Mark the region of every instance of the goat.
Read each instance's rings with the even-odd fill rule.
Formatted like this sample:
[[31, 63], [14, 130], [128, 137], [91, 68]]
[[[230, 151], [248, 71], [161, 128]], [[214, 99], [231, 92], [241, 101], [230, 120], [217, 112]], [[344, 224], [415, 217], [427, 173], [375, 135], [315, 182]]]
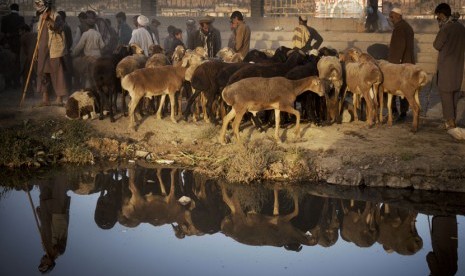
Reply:
[[[392, 103], [392, 97], [395, 96], [405, 97], [413, 111], [412, 132], [416, 132], [418, 129], [420, 109], [419, 94], [422, 87], [426, 85], [427, 79], [427, 73], [416, 65], [410, 64], [394, 64], [383, 60], [379, 60], [378, 64], [384, 77], [384, 80], [380, 87], [379, 94], [380, 106], [383, 106], [383, 93], [388, 93], [388, 102], [387, 106], [388, 112], [388, 125], [392, 127], [392, 111], [391, 107]], [[380, 109], [380, 121], [383, 121], [382, 109]]]
[[139, 69], [125, 76], [121, 83], [122, 87], [128, 91], [131, 98], [131, 101], [129, 105], [129, 127], [135, 130], [135, 116], [134, 111], [139, 101], [144, 97], [150, 97], [161, 95], [161, 101], [156, 115], [159, 120], [161, 117], [161, 111], [167, 94], [169, 95], [171, 107], [171, 118], [172, 122], [176, 123], [175, 114], [175, 94], [181, 87], [186, 75], [186, 70], [194, 70], [201, 63], [202, 59], [199, 55], [190, 55], [185, 57], [184, 57], [180, 65], [174, 66], [166, 66], [154, 68], [145, 68]]
[[275, 131], [275, 139], [280, 142], [278, 135], [280, 116], [280, 112], [283, 111], [296, 115], [296, 123], [295, 132], [296, 136], [300, 136], [300, 112], [293, 108], [296, 97], [305, 91], [309, 90], [321, 96], [325, 95], [324, 86], [318, 77], [312, 76], [299, 80], [289, 80], [283, 77], [264, 78], [256, 77], [242, 80], [227, 86], [223, 90], [222, 97], [226, 104], [232, 107], [231, 111], [223, 118], [223, 123], [219, 139], [222, 144], [225, 144], [225, 136], [227, 127], [230, 121], [235, 117], [232, 127], [238, 141], [239, 139], [239, 125], [245, 112], [249, 111], [254, 114], [259, 111], [274, 109], [276, 126]]

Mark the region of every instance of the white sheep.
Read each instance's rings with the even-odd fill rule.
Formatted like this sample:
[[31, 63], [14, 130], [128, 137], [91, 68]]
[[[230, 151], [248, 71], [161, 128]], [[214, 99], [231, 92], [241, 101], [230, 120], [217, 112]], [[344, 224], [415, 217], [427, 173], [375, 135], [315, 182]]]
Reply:
[[225, 136], [227, 127], [230, 121], [235, 117], [232, 127], [237, 140], [239, 140], [239, 126], [245, 112], [250, 112], [255, 115], [258, 111], [275, 109], [275, 121], [276, 125], [275, 132], [275, 139], [280, 142], [278, 134], [280, 122], [280, 112], [283, 111], [290, 113], [296, 116], [295, 136], [300, 136], [300, 112], [293, 107], [297, 96], [308, 90], [312, 91], [320, 96], [324, 96], [325, 92], [324, 84], [316, 75], [298, 80], [289, 80], [283, 77], [275, 77], [269, 78], [255, 77], [243, 79], [225, 87], [222, 93], [222, 97], [226, 104], [232, 107], [231, 111], [223, 118], [223, 123], [219, 139], [222, 144], [225, 144]]

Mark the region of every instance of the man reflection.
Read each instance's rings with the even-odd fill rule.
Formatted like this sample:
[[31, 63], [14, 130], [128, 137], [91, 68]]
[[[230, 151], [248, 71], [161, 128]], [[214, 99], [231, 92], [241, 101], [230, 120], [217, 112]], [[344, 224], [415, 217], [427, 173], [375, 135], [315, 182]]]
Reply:
[[432, 229], [431, 238], [433, 251], [427, 254], [426, 259], [432, 275], [439, 275], [444, 276], [451, 275], [455, 275], [458, 269], [457, 264], [458, 257], [457, 253], [458, 241], [457, 223], [456, 216], [434, 216], [432, 220]]
[[45, 253], [41, 260], [38, 268], [40, 272], [45, 273], [50, 271], [54, 268], [56, 259], [65, 252], [66, 247], [69, 218], [70, 197], [66, 194], [67, 190], [67, 183], [65, 175], [60, 175], [52, 179], [45, 180], [39, 184], [40, 194], [40, 205], [37, 209], [38, 216], [40, 220], [40, 232]]

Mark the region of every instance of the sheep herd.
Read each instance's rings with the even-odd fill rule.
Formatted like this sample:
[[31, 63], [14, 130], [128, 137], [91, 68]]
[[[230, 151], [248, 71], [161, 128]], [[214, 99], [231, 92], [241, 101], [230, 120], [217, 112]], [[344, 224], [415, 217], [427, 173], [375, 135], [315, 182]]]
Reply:
[[[281, 115], [281, 111], [294, 115], [296, 119], [295, 135], [300, 137], [300, 119], [307, 120], [318, 124], [339, 122], [348, 91], [352, 94], [354, 120], [358, 120], [358, 111], [362, 106], [362, 98], [366, 108], [366, 124], [370, 127], [383, 122], [384, 93], [387, 94], [388, 125], [392, 125], [392, 96], [399, 96], [407, 99], [413, 114], [412, 132], [416, 132], [418, 128], [420, 108], [419, 92], [427, 81], [427, 73], [414, 64], [393, 64], [383, 60], [377, 60], [356, 48], [351, 48], [339, 53], [333, 49], [325, 48], [307, 53], [282, 46], [272, 52], [268, 51], [251, 50], [243, 60], [229, 48], [222, 48], [215, 59], [208, 58], [204, 49], [200, 47], [194, 50], [186, 50], [181, 46], [177, 47], [170, 61], [159, 46], [152, 47], [150, 57], [146, 57], [137, 45], [118, 48], [112, 56], [99, 58], [92, 65], [92, 73], [83, 75], [90, 76], [88, 81], [94, 89], [95, 104], [100, 112], [100, 119], [104, 118], [103, 110], [108, 110], [113, 123], [116, 110], [117, 93], [122, 95], [122, 111], [125, 116], [129, 115], [129, 128], [137, 130], [136, 108], [142, 116], [150, 107], [155, 110], [155, 98], [159, 98], [156, 116], [160, 119], [165, 108], [164, 100], [168, 94], [170, 102], [171, 120], [176, 124], [176, 114], [182, 112], [186, 121], [192, 116], [192, 120], [198, 120], [202, 111], [204, 120], [215, 124], [222, 120], [222, 126], [219, 141], [225, 145], [228, 125], [233, 119], [232, 128], [235, 136], [239, 141], [239, 127], [243, 117], [247, 112], [251, 113], [255, 126], [260, 129], [264, 123], [272, 122], [273, 116], [266, 110], [274, 110], [275, 138], [280, 143], [278, 132], [281, 120], [289, 120]], [[82, 95], [76, 99], [72, 94], [67, 105], [67, 115], [71, 109], [89, 109], [89, 99], [82, 103]], [[185, 95], [187, 101], [183, 112], [182, 107], [181, 95]], [[130, 103], [126, 106], [126, 95], [130, 95]], [[73, 113], [81, 115], [82, 111]]]

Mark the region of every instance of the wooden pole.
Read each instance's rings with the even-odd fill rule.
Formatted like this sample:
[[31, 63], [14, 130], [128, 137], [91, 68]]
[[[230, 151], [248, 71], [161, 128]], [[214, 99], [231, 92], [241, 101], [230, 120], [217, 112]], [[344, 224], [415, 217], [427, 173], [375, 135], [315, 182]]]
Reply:
[[36, 56], [37, 58], [38, 47], [41, 35], [45, 21], [44, 19], [41, 19], [41, 22], [39, 27], [37, 39], [34, 51], [28, 74], [26, 81], [25, 86], [23, 90], [22, 97], [19, 105], [20, 109], [24, 101], [26, 93], [29, 83], [32, 71], [35, 62]]

